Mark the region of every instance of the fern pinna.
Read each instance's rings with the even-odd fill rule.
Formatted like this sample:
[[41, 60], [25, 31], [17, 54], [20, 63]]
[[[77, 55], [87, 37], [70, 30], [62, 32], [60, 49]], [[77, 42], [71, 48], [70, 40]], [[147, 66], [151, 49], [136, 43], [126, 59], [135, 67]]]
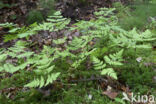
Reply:
[[94, 57], [92, 58], [94, 66], [94, 69], [97, 70], [101, 70], [101, 75], [107, 75], [115, 79], [117, 79], [117, 75], [115, 71], [113, 70], [113, 66], [120, 65], [122, 65], [121, 61], [123, 60], [122, 57], [123, 50], [120, 51], [114, 54], [109, 54], [109, 56], [104, 56], [104, 61], [100, 61], [98, 58]]

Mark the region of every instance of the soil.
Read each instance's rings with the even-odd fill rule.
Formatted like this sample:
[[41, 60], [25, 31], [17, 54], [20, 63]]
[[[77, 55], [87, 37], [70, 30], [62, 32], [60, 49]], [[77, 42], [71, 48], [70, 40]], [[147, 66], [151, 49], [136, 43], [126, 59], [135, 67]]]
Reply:
[[[81, 19], [87, 20], [91, 19], [92, 16], [94, 11], [101, 7], [111, 7], [113, 2], [118, 1], [122, 1], [120, 2], [125, 3], [124, 0], [87, 0], [84, 2], [81, 1], [83, 0], [57, 0], [56, 4], [55, 5], [56, 10], [60, 10], [62, 13], [64, 17], [71, 18], [72, 21], [79, 20], [83, 20]], [[26, 17], [31, 10], [36, 8], [39, 0], [6, 0], [2, 2], [11, 6], [6, 6], [2, 8], [0, 8], [0, 23], [11, 22], [21, 25], [24, 25]]]

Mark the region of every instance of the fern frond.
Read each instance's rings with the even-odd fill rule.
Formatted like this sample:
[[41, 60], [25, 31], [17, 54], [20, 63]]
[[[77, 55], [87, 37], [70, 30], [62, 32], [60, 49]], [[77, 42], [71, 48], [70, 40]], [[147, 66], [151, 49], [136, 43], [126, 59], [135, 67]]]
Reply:
[[5, 59], [6, 61], [6, 59], [8, 55], [6, 54], [0, 54], [0, 62], [3, 62]]
[[100, 70], [101, 68], [102, 72], [101, 70], [101, 75], [107, 75], [115, 79], [117, 79], [117, 76], [115, 71], [111, 68], [106, 68], [106, 64], [104, 64], [102, 60], [101, 62], [98, 58], [94, 57], [93, 58], [93, 62], [95, 71], [96, 70]]
[[39, 78], [35, 79], [31, 82], [25, 85], [25, 87], [39, 87], [40, 88], [48, 85], [49, 84], [50, 84], [57, 79], [57, 77], [61, 74], [59, 73], [52, 73], [51, 75], [50, 73], [46, 79], [42, 76]]
[[97, 70], [104, 69], [106, 66], [107, 65], [102, 62], [104, 61], [100, 61], [98, 58], [94, 57], [93, 57], [92, 61], [93, 59], [94, 69]]
[[67, 37], [65, 37], [61, 39], [54, 40], [52, 41], [56, 44], [62, 44], [66, 42]]
[[111, 65], [124, 65], [120, 62], [123, 60], [122, 57], [123, 50], [121, 50], [115, 54], [111, 54], [108, 56], [104, 56], [104, 58], [105, 62]]
[[[13, 73], [19, 70], [19, 68], [14, 66], [13, 64], [7, 63], [8, 64], [4, 64], [3, 69], [4, 70], [9, 73]], [[1, 68], [1, 70], [2, 70], [2, 69]]]
[[87, 36], [84, 36], [80, 37], [74, 37], [74, 38], [71, 43], [67, 46], [67, 49], [72, 50], [77, 50], [82, 48], [86, 46], [87, 46], [88, 42], [90, 42], [91, 41], [93, 37]]
[[17, 26], [16, 24], [5, 22], [7, 23], [2, 23], [1, 22], [0, 27], [8, 28], [11, 28]]
[[43, 30], [52, 32], [53, 31], [58, 31], [63, 29], [67, 27], [66, 26], [70, 23], [70, 19], [63, 18], [63, 15], [62, 17], [60, 11], [59, 11], [55, 13], [54, 12], [54, 16], [49, 16], [49, 17], [46, 22], [44, 22], [39, 24], [35, 23], [27, 27], [23, 26], [25, 27], [18, 27], [18, 26], [11, 23], [0, 24], [1, 27], [10, 27], [9, 34], [10, 35], [5, 35], [4, 38], [5, 42], [15, 39], [20, 38], [26, 38], [35, 34], [37, 34], [37, 32]]
[[60, 74], [61, 73], [53, 73], [50, 75], [48, 75], [48, 79], [46, 81], [45, 86], [46, 86], [56, 80], [57, 78]]
[[105, 68], [107, 69], [103, 69], [101, 73], [102, 75], [106, 75], [110, 76], [115, 79], [117, 80], [117, 75], [115, 71], [111, 68]]
[[[112, 42], [119, 46], [129, 48], [151, 48], [151, 47], [150, 45], [145, 43], [146, 42], [152, 41], [156, 40], [156, 39], [152, 33], [148, 30], [147, 30], [144, 32], [142, 32], [138, 33], [135, 28], [134, 29], [128, 32], [124, 31], [120, 31], [119, 35], [118, 33], [117, 36], [118, 37], [111, 35], [110, 34], [110, 38]], [[141, 43], [144, 42], [144, 44]]]

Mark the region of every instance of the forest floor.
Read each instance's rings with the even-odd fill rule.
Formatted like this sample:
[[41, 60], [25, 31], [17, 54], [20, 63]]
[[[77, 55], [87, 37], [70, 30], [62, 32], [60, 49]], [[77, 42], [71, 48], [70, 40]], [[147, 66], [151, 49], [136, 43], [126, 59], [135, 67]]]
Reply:
[[[4, 88], [1, 85], [0, 90], [0, 94], [5, 95], [0, 97], [0, 104], [18, 104], [24, 103], [25, 104], [130, 104], [134, 102], [122, 101], [123, 96], [131, 97], [135, 92], [137, 96], [136, 99], [138, 101], [139, 97], [145, 97], [141, 95], [147, 95], [148, 98], [151, 95], [155, 97], [156, 95], [156, 77], [155, 79], [156, 71], [156, 54], [155, 45], [156, 43], [152, 41], [152, 48], [145, 53], [140, 50], [131, 50], [124, 54], [125, 55], [124, 59], [128, 59], [130, 56], [130, 62], [124, 61], [123, 62], [125, 65], [122, 67], [118, 67], [115, 69], [120, 79], [116, 80], [109, 77], [105, 77], [94, 75], [88, 75], [92, 73], [89, 69], [93, 66], [91, 62], [87, 61], [84, 65], [88, 67], [86, 70], [82, 64], [79, 71], [75, 72], [71, 69], [66, 72], [64, 71], [62, 72], [66, 74], [69, 71], [70, 74], [69, 77], [62, 76], [61, 78], [66, 81], [63, 82], [61, 79], [56, 80], [53, 85], [51, 85], [41, 88], [31, 89], [19, 86], [15, 87], [15, 86]], [[56, 45], [50, 42], [54, 39], [58, 39], [62, 38], [63, 33], [67, 38], [66, 42], [62, 45], [57, 45], [62, 48], [56, 48], [62, 51], [67, 46], [65, 45], [69, 43], [76, 37], [84, 36], [82, 31], [77, 29], [70, 31], [68, 28], [53, 32], [45, 30], [40, 31], [35, 35], [29, 37], [29, 39], [25, 38], [19, 39], [14, 39], [5, 43], [5, 36], [9, 35], [9, 28], [3, 27], [0, 26], [0, 49], [8, 49], [14, 46], [18, 40], [21, 40], [31, 44], [27, 50], [30, 51], [30, 50], [37, 54], [42, 51], [44, 46], [54, 46]], [[105, 7], [109, 8], [114, 7], [114, 1], [104, 0], [92, 0], [88, 2], [68, 1], [58, 0], [60, 1], [55, 2], [54, 11], [60, 10], [63, 16], [64, 17], [71, 20], [67, 27], [75, 27], [75, 24], [82, 20], [83, 21], [93, 21], [97, 19], [94, 13], [99, 10], [99, 8]], [[12, 0], [6, 3], [11, 5], [0, 8], [0, 23], [4, 23], [9, 22], [16, 24], [20, 27], [24, 26], [27, 27], [31, 24], [26, 22], [30, 11], [37, 8], [37, 10], [41, 11], [43, 14], [49, 11], [46, 9], [40, 8], [38, 9], [38, 0], [32, 0], [30, 1], [26, 0], [18, 1]], [[131, 31], [126, 28], [125, 22], [126, 23], [130, 17], [123, 16], [126, 12], [128, 3], [121, 0], [123, 5], [127, 5], [122, 8], [126, 10], [122, 12], [116, 11], [114, 12], [118, 17], [121, 24], [118, 25], [124, 26], [126, 31]], [[0, 71], [0, 78], [8, 77], [11, 81], [12, 74], [8, 74], [4, 75]], [[154, 26], [149, 28], [153, 34], [156, 34], [156, 30]], [[99, 47], [100, 52], [110, 49], [110, 48]], [[146, 102], [135, 102], [135, 104], [149, 104], [150, 101]], [[69, 67], [63, 62], [61, 61], [55, 64], [57, 65], [62, 64], [66, 67]], [[140, 33], [145, 31], [147, 29], [144, 27], [138, 30]], [[92, 46], [97, 43], [94, 41], [89, 42], [89, 46]], [[12, 60], [8, 60], [7, 62], [11, 61], [12, 64], [17, 61], [14, 57]], [[7, 80], [0, 81], [0, 83], [8, 85]], [[143, 24], [134, 24], [135, 25], [140, 27]], [[129, 28], [133, 28], [133, 24], [131, 26], [130, 22]], [[28, 71], [32, 70], [27, 65]], [[156, 16], [156, 10], [152, 13]], [[102, 54], [98, 52], [94, 54]], [[145, 63], [141, 61], [146, 60]], [[135, 58], [132, 61], [131, 58]], [[85, 71], [80, 70], [82, 69], [85, 70]], [[108, 54], [106, 51], [106, 55]], [[23, 82], [19, 82], [20, 84]], [[42, 20], [45, 21], [45, 19]], [[70, 73], [73, 72], [73, 74]]]

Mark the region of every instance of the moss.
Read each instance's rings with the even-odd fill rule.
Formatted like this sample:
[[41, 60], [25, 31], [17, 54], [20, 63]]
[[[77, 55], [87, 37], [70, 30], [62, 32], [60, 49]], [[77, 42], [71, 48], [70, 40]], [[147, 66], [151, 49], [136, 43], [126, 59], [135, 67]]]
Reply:
[[29, 24], [33, 24], [35, 22], [40, 22], [44, 20], [44, 18], [41, 12], [37, 10], [34, 10], [30, 11], [27, 17], [26, 23]]
[[46, 17], [52, 15], [55, 11], [54, 7], [55, 1], [53, 0], [39, 0], [39, 3], [36, 9], [34, 9], [28, 13], [27, 19], [26, 22], [28, 24], [33, 24], [34, 22], [38, 22], [38, 23], [43, 21], [44, 20], [46, 19], [44, 18], [48, 18]]
[[[156, 14], [156, 10], [155, 12], [156, 8], [156, 4], [152, 3], [154, 4], [143, 4], [139, 3], [141, 4], [131, 5], [130, 4], [129, 8], [132, 8], [132, 12], [128, 12], [131, 14], [127, 15], [126, 13], [121, 13], [120, 11], [120, 16], [118, 17], [121, 17], [121, 14], [122, 16], [122, 18], [120, 18], [119, 22], [120, 21], [119, 23], [121, 27], [127, 30], [129, 30], [135, 27], [139, 29], [142, 29], [143, 30], [146, 26], [147, 25], [149, 24], [149, 20], [148, 22], [149, 17], [154, 17]], [[119, 8], [118, 6], [118, 8], [117, 11]]]
[[122, 82], [126, 82], [124, 83], [129, 86], [134, 92], [138, 92], [144, 94], [151, 91], [152, 93], [152, 88], [156, 88], [156, 87], [153, 80], [153, 76], [155, 76], [156, 74], [152, 68], [148, 67], [143, 67], [145, 66], [140, 67], [139, 64], [136, 63], [135, 65], [133, 61], [133, 65], [128, 64], [123, 67], [120, 77], [120, 81]]

